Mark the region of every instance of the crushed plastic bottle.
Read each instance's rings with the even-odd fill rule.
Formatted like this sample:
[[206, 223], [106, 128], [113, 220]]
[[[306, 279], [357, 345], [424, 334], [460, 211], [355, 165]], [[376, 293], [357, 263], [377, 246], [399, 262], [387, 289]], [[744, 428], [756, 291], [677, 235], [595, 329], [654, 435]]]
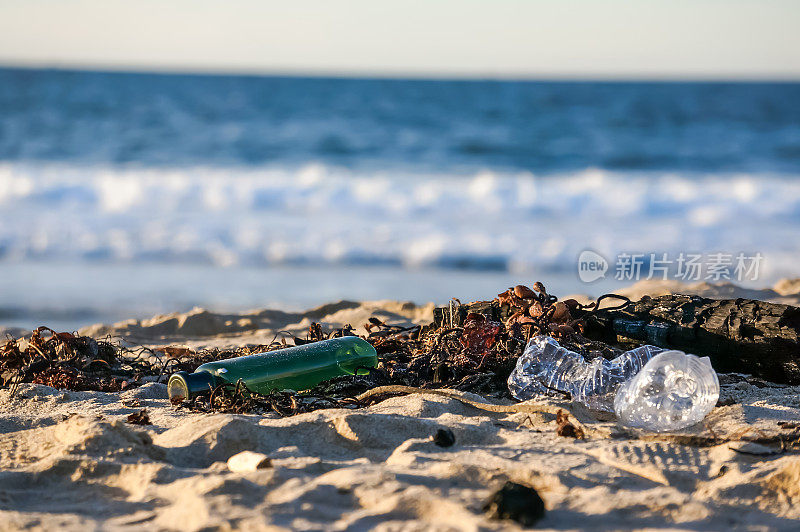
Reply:
[[612, 360], [606, 360], [600, 357], [588, 362], [580, 355], [561, 346], [551, 337], [541, 335], [532, 338], [508, 379], [509, 390], [516, 399], [526, 400], [538, 395], [552, 395], [554, 391], [567, 392], [573, 399], [595, 410], [614, 411], [622, 425], [657, 431], [669, 431], [681, 429], [701, 421], [717, 402], [719, 395], [718, 378], [707, 357], [701, 358], [678, 351], [666, 350], [648, 344], [626, 352]]
[[537, 395], [552, 395], [554, 391], [569, 393], [573, 400], [584, 403], [591, 409], [614, 412], [614, 397], [618, 387], [624, 382], [630, 379], [652, 358], [665, 350], [654, 346], [646, 345], [626, 352], [610, 361], [600, 357], [588, 362], [579, 354], [563, 347], [553, 338], [539, 334], [531, 339], [508, 379], [509, 390], [514, 397], [520, 400], [527, 400]]
[[698, 423], [713, 409], [719, 398], [719, 380], [707, 356], [702, 358], [679, 351], [666, 351], [654, 357], [630, 380], [619, 386], [614, 402], [615, 412], [621, 424], [631, 427], [642, 428], [657, 432], [678, 430]]

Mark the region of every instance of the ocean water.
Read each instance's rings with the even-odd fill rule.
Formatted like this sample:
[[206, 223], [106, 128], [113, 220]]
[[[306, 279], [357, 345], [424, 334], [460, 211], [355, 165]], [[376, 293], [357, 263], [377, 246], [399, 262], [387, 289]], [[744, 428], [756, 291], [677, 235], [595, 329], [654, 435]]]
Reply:
[[[614, 278], [614, 260], [621, 254], [740, 254], [764, 256], [757, 277], [741, 279], [742, 284], [761, 286], [800, 272], [800, 83], [644, 83], [381, 80], [104, 73], [0, 69], [0, 325], [32, 326], [43, 322], [65, 328], [200, 306], [224, 311], [275, 305], [298, 308], [336, 299], [395, 298], [421, 302], [489, 298], [512, 284], [542, 279], [555, 293], [601, 293], [632, 281]], [[578, 255], [590, 248], [612, 263], [604, 279], [585, 284], [577, 274]]]

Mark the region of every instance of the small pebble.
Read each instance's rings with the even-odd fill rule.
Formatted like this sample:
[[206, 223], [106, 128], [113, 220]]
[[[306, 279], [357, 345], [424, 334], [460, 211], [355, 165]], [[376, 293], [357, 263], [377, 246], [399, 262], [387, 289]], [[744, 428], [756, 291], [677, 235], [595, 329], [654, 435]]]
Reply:
[[248, 451], [243, 451], [229, 458], [227, 462], [228, 469], [233, 472], [249, 472], [272, 467], [271, 459], [267, 455], [260, 453]]
[[438, 429], [433, 438], [433, 442], [437, 445], [441, 447], [448, 447], [452, 446], [455, 442], [455, 437], [452, 431], [448, 429]]
[[482, 509], [490, 518], [499, 519], [511, 519], [526, 527], [531, 527], [545, 515], [545, 509], [544, 502], [534, 488], [508, 481], [501, 489], [491, 496]]

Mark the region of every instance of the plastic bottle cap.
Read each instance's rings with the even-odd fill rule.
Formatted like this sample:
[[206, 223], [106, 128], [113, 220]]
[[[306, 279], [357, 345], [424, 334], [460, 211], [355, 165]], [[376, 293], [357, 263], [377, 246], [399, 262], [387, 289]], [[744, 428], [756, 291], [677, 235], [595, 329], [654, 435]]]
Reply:
[[189, 373], [184, 371], [180, 371], [173, 374], [168, 381], [168, 395], [170, 400], [175, 402], [192, 399], [200, 394], [208, 392], [217, 385], [213, 376], [205, 372]]

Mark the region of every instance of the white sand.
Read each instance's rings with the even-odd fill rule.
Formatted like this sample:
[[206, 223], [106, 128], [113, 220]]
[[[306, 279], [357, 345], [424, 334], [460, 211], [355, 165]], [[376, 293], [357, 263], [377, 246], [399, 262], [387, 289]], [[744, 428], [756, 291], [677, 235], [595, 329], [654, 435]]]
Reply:
[[[176, 410], [168, 403], [164, 384], [152, 383], [120, 394], [60, 391], [40, 385], [22, 385], [15, 396], [0, 389], [0, 529], [177, 529], [238, 528], [258, 530], [456, 530], [519, 529], [515, 522], [490, 520], [481, 513], [482, 502], [508, 479], [536, 487], [546, 504], [548, 514], [537, 526], [547, 529], [623, 529], [640, 528], [714, 530], [732, 528], [797, 530], [800, 525], [800, 455], [789, 453], [750, 455], [734, 451], [729, 443], [708, 447], [681, 444], [679, 439], [626, 432], [611, 422], [590, 422], [586, 441], [556, 436], [554, 416], [489, 413], [446, 398], [418, 395], [395, 397], [361, 410], [328, 409], [291, 417], [189, 413]], [[342, 303], [299, 314], [267, 311], [225, 316], [201, 311], [84, 330], [98, 335], [113, 334], [152, 345], [226, 346], [269, 341], [279, 328], [299, 332], [315, 320], [328, 325], [361, 325], [373, 314], [395, 323], [425, 322], [432, 308], [392, 302]], [[721, 406], [689, 434], [730, 437], [742, 432], [773, 434], [783, 431], [777, 421], [800, 421], [800, 388], [749, 382], [733, 376], [723, 386]], [[273, 467], [242, 473], [230, 472], [226, 460], [244, 450], [269, 455]], [[440, 448], [429, 437], [440, 427], [450, 428], [457, 438], [454, 447]], [[127, 415], [146, 407], [153, 425], [141, 427], [124, 423]], [[754, 448], [756, 452], [777, 452], [779, 448]]]

